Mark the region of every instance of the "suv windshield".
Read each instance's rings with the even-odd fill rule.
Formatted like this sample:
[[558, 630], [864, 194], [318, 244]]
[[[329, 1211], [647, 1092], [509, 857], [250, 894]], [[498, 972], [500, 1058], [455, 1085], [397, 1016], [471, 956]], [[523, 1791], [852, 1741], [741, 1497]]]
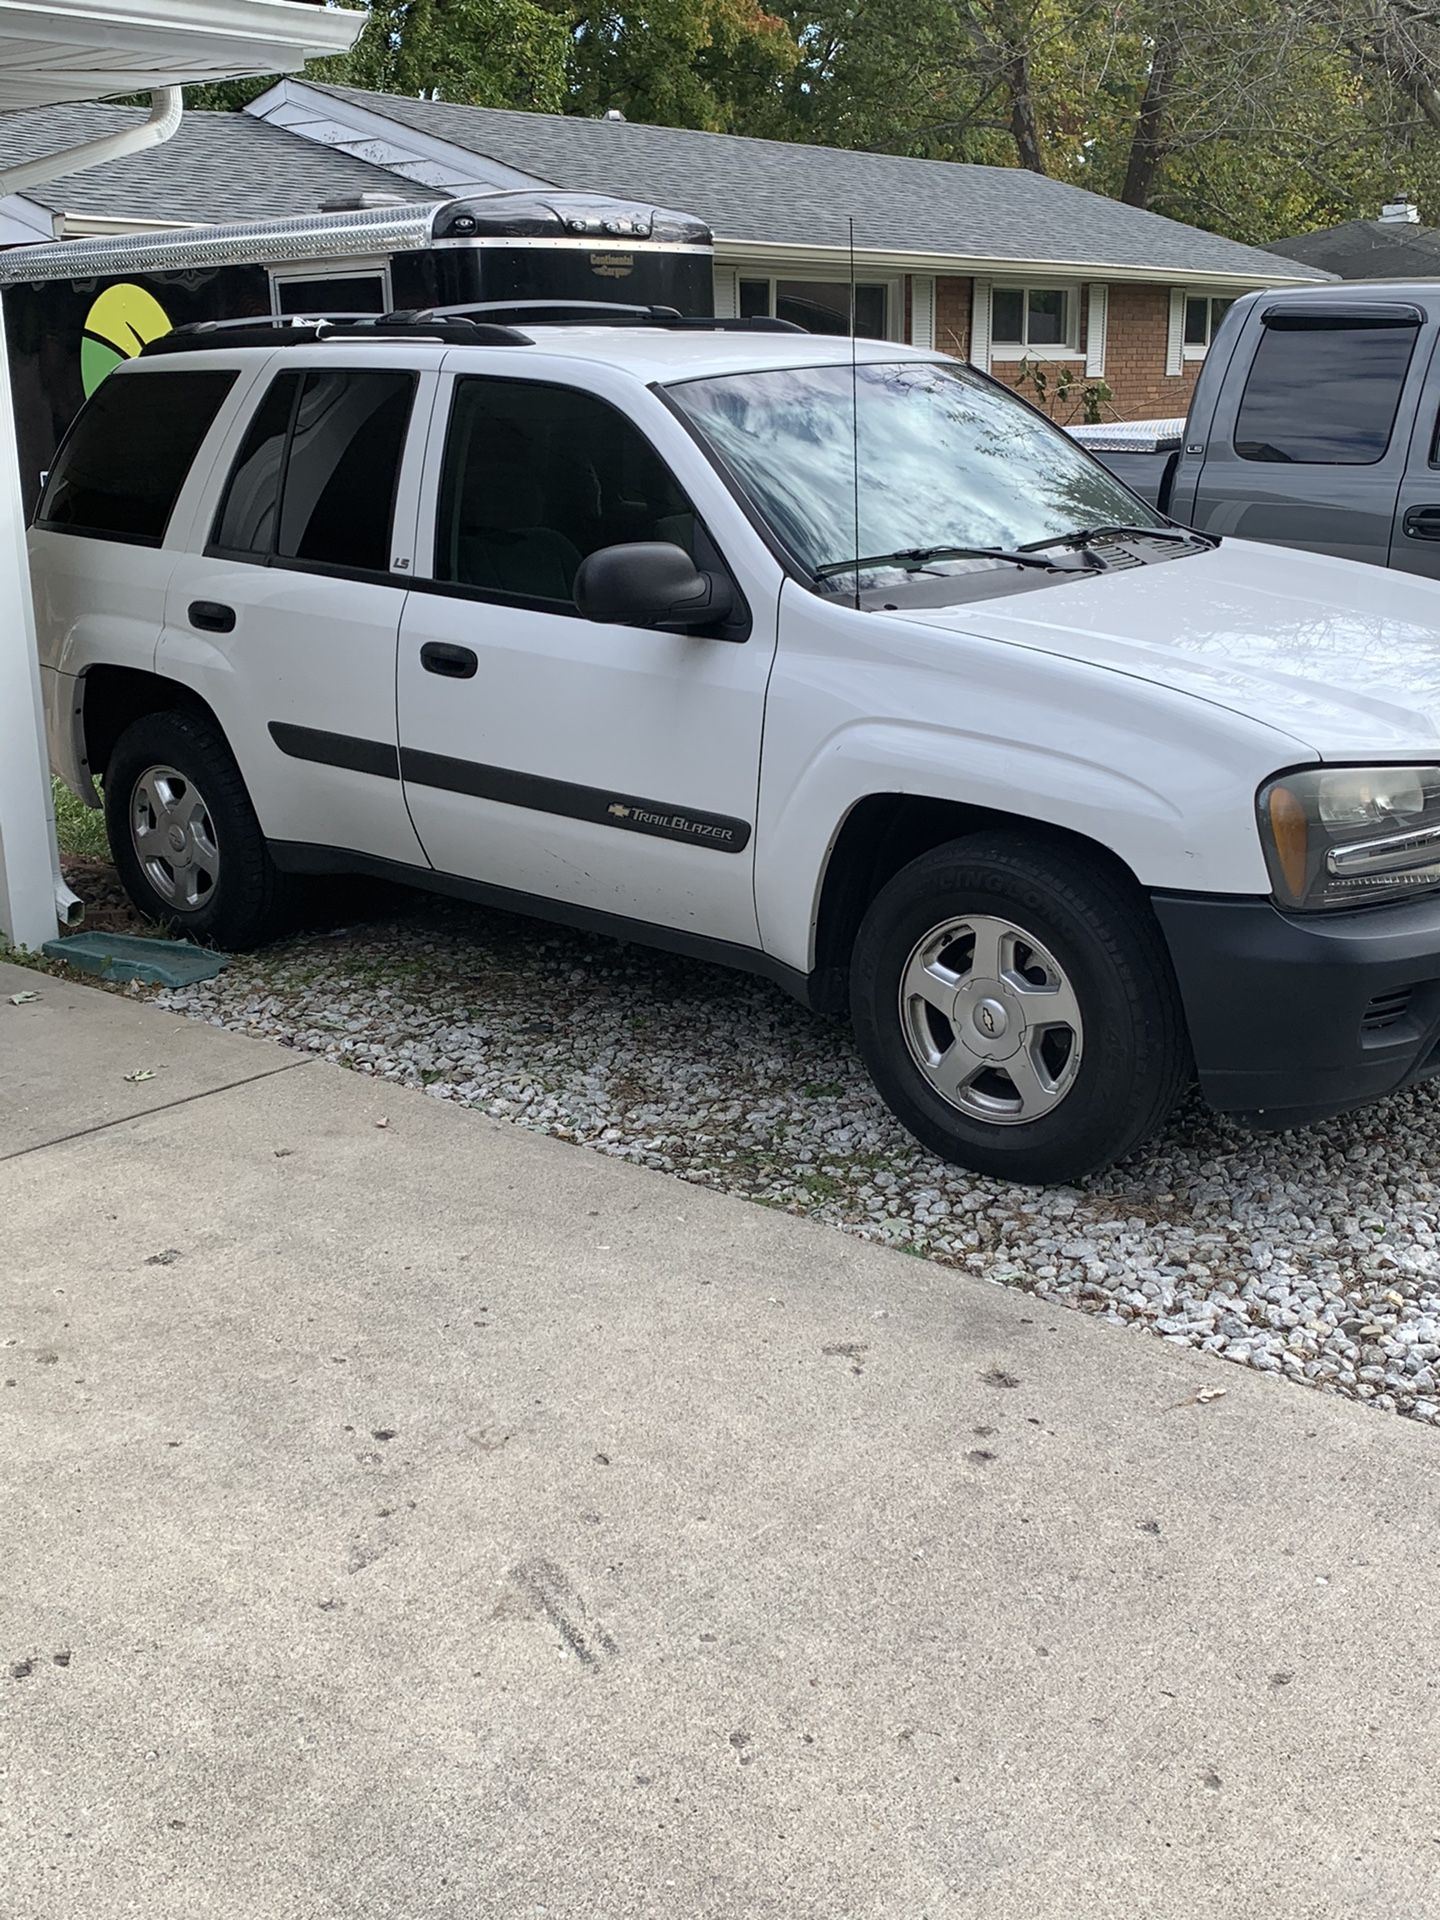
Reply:
[[1060, 430], [1007, 393], [961, 365], [900, 362], [814, 366], [709, 378], [671, 387], [674, 399], [728, 465], [783, 543], [810, 574], [867, 556], [950, 548], [1012, 549], [1110, 523], [1160, 528], [1168, 525]]

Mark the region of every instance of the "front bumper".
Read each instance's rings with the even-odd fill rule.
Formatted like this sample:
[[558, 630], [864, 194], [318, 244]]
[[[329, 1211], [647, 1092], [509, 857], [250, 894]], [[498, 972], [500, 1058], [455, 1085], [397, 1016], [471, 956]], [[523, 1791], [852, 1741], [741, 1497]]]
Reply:
[[1285, 914], [1267, 900], [1162, 893], [1151, 896], [1181, 992], [1201, 1089], [1212, 1106], [1273, 1128], [1300, 1124], [1355, 1107], [1440, 1072], [1440, 896], [1330, 915]]

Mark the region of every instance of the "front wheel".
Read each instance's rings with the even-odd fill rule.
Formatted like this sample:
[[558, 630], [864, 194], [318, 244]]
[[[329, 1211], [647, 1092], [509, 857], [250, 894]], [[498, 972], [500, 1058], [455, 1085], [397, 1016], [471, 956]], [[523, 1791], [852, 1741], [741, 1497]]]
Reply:
[[104, 776], [106, 824], [116, 864], [127, 893], [144, 916], [198, 941], [235, 949], [257, 945], [280, 930], [286, 916], [285, 882], [274, 866], [239, 769], [222, 732], [208, 717], [185, 710], [146, 714], [124, 730], [113, 748]]
[[923, 855], [899, 872], [872, 901], [857, 938], [851, 968], [851, 1009], [860, 1050], [881, 1095], [906, 1127], [938, 1155], [975, 1171], [1036, 1184], [1076, 1180], [1130, 1153], [1162, 1125], [1187, 1082], [1189, 1055], [1181, 1009], [1164, 945], [1143, 898], [1096, 859], [1007, 832], [955, 841]]

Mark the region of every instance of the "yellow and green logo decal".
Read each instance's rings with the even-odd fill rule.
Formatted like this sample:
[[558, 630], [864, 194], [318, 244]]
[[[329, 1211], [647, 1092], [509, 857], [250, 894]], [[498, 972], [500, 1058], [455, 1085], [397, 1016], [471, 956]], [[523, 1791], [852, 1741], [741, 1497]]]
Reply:
[[136, 356], [144, 345], [171, 330], [171, 321], [160, 303], [143, 288], [129, 283], [112, 286], [98, 296], [86, 316], [81, 343], [81, 372], [83, 389], [87, 399], [111, 371], [125, 359]]

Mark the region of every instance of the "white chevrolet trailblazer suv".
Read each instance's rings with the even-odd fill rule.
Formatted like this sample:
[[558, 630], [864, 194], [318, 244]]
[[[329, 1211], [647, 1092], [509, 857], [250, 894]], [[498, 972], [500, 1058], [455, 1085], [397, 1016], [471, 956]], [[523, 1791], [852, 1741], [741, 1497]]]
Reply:
[[1214, 1107], [1284, 1126], [1347, 1107], [1440, 1071], [1440, 586], [1357, 564], [1194, 534], [1158, 517], [1045, 418], [986, 376], [934, 353], [741, 323], [626, 323], [577, 325], [419, 314], [380, 322], [214, 325], [171, 334], [105, 380], [79, 415], [50, 472], [31, 535], [52, 764], [83, 799], [99, 774], [115, 859], [139, 908], [194, 938], [240, 948], [276, 932], [306, 875], [344, 871], [383, 876], [753, 969], [821, 1011], [848, 1010], [879, 1092], [918, 1139], [954, 1162], [1023, 1181], [1071, 1180], [1132, 1150], [1158, 1128], [1193, 1076]]

